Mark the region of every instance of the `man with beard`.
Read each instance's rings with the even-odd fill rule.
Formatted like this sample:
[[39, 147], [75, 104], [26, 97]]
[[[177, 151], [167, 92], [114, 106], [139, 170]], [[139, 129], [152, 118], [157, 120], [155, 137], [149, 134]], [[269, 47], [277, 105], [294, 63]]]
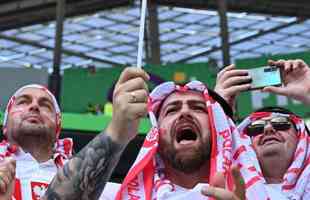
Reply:
[[44, 87], [39, 85], [28, 85], [17, 90], [8, 103], [4, 118], [3, 127], [3, 132], [6, 139], [0, 143], [0, 157], [5, 160], [0, 161], [0, 166], [7, 171], [4, 175], [4, 170], [0, 170], [0, 199], [11, 199], [11, 195], [18, 200], [40, 199], [46, 190], [49, 183], [56, 173], [58, 168], [63, 166], [64, 162], [71, 156], [72, 143], [71, 139], [58, 140], [61, 126], [61, 117], [59, 107], [54, 96]]
[[[264, 191], [260, 192], [260, 187], [252, 176], [246, 176], [253, 167], [251, 162], [243, 159], [256, 154], [248, 151], [229, 116], [229, 108], [221, 98], [199, 81], [194, 81], [180, 87], [172, 82], [164, 83], [155, 88], [148, 97], [146, 82], [149, 78], [143, 70], [135, 68], [127, 68], [122, 73], [116, 85], [113, 96], [113, 114], [111, 122], [103, 134], [100, 134], [60, 170], [50, 185], [46, 194], [43, 199], [97, 199], [109, 178], [121, 154], [128, 142], [134, 138], [137, 133], [138, 120], [148, 112], [152, 126], [148, 134], [135, 162], [128, 173], [116, 194], [105, 195], [111, 185], [107, 183], [102, 199], [143, 199], [147, 200], [178, 199], [206, 199], [215, 198], [219, 200], [245, 200], [244, 186], [248, 184], [248, 190], [258, 192], [257, 197], [264, 197]], [[237, 167], [231, 167], [237, 163], [245, 179], [243, 180]]]
[[[237, 151], [238, 147], [241, 147], [242, 142], [235, 131], [233, 123], [223, 109], [224, 108], [228, 114], [231, 112], [229, 106], [217, 94], [210, 90], [202, 83], [198, 81], [193, 81], [183, 86], [176, 85], [172, 82], [167, 82], [160, 85], [155, 88], [150, 95], [148, 102], [149, 116], [153, 127], [148, 134], [142, 148], [139, 153], [137, 159], [125, 178], [119, 191], [116, 197], [117, 200], [126, 199], [144, 199], [148, 200], [155, 199], [159, 200], [166, 199], [209, 199], [212, 197], [221, 200], [230, 200], [245, 199], [244, 182], [239, 172], [235, 167], [231, 175], [231, 168], [233, 163], [242, 163], [249, 168], [252, 164], [243, 160], [247, 151]], [[253, 184], [251, 189], [259, 190], [256, 184]], [[232, 155], [239, 152], [235, 161]], [[241, 171], [246, 171], [246, 167], [242, 167]], [[251, 178], [245, 177], [246, 182]], [[233, 185], [232, 178], [236, 185]]]
[[[290, 199], [305, 200], [310, 198], [310, 167], [309, 163], [310, 155], [309, 131], [302, 119], [286, 109], [277, 107], [266, 107], [258, 110], [254, 112], [241, 123], [238, 128], [242, 134], [247, 135], [252, 144], [257, 156], [257, 170], [262, 172], [261, 180], [264, 181], [268, 194], [271, 199]], [[310, 68], [301, 60], [281, 60], [277, 61], [269, 61], [269, 64], [282, 68], [283, 73], [284, 86], [280, 87], [269, 87], [263, 88], [263, 91], [283, 95], [301, 101], [306, 104], [310, 105]], [[215, 90], [225, 98], [229, 102], [233, 105], [235, 96], [240, 92], [249, 88], [249, 84], [240, 84], [250, 79], [247, 75], [246, 70], [236, 70], [233, 66], [229, 66], [219, 73]]]

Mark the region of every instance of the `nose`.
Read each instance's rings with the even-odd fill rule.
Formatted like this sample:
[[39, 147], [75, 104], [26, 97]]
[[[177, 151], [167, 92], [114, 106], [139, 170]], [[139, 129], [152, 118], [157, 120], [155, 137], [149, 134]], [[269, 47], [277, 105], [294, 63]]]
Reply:
[[270, 134], [274, 134], [275, 132], [275, 130], [270, 122], [271, 121], [267, 121], [264, 127], [264, 133], [265, 135]]
[[35, 100], [33, 100], [30, 105], [29, 110], [33, 112], [39, 112], [39, 106], [37, 101]]
[[183, 106], [180, 113], [180, 119], [192, 119], [191, 111], [188, 106]]

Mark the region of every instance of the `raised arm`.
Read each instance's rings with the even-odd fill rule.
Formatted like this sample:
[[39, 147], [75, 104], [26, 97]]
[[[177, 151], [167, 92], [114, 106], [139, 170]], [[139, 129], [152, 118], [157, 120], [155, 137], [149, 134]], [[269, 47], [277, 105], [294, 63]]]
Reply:
[[48, 200], [69, 200], [73, 199], [92, 200], [98, 199], [103, 190], [105, 185], [109, 178], [119, 159], [121, 154], [128, 143], [137, 135], [139, 119], [147, 114], [147, 99], [148, 91], [146, 82], [150, 77], [142, 70], [137, 68], [126, 68], [122, 73], [115, 87], [113, 98], [113, 116], [111, 121], [106, 130], [101, 133], [95, 138], [74, 157], [61, 169], [60, 169], [50, 185], [43, 199]]

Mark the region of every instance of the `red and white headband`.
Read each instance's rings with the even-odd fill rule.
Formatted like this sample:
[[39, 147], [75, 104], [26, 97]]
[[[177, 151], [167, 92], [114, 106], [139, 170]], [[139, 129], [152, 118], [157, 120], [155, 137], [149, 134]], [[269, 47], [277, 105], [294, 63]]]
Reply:
[[55, 123], [56, 121], [56, 138], [58, 138], [61, 130], [61, 112], [59, 106], [55, 97], [47, 88], [41, 85], [35, 84], [28, 84], [30, 85], [26, 85], [17, 90], [14, 94], [10, 99], [7, 105], [4, 116], [3, 125], [3, 133], [6, 134], [7, 132], [7, 125], [9, 112], [10, 112], [19, 94], [24, 90], [28, 88], [35, 88], [43, 90], [45, 92], [51, 97], [53, 105], [55, 110], [56, 116]]

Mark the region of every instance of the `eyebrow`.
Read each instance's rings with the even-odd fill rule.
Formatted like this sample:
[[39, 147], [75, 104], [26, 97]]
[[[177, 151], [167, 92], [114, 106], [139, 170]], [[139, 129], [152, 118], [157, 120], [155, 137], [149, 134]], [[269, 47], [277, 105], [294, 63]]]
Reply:
[[189, 100], [187, 101], [189, 105], [190, 103], [190, 105], [193, 104], [199, 104], [206, 105], [205, 101], [199, 100]]
[[47, 102], [51, 104], [53, 107], [54, 104], [53, 103], [49, 98], [45, 97], [41, 97], [39, 101], [43, 102]]
[[[31, 96], [27, 94], [23, 94], [21, 95], [16, 97], [16, 100], [19, 100], [24, 98], [28, 100], [31, 99]], [[51, 104], [53, 106], [54, 106], [53, 102], [47, 97], [40, 97], [39, 101], [42, 102], [47, 102]]]
[[16, 100], [23, 99], [23, 98], [26, 99], [31, 99], [31, 97], [29, 95], [25, 94], [19, 96], [18, 97], [17, 95]]
[[180, 100], [176, 100], [176, 101], [171, 102], [167, 104], [163, 107], [164, 109], [164, 111], [167, 107], [171, 106], [175, 106], [181, 104], [181, 101]]
[[[200, 104], [205, 106], [206, 105], [204, 101], [200, 100], [189, 100], [186, 102], [190, 105], [195, 105]], [[182, 102], [181, 100], [178, 100], [171, 102], [167, 104], [163, 107], [164, 109], [164, 110], [168, 107], [172, 106], [176, 106], [182, 103]]]

